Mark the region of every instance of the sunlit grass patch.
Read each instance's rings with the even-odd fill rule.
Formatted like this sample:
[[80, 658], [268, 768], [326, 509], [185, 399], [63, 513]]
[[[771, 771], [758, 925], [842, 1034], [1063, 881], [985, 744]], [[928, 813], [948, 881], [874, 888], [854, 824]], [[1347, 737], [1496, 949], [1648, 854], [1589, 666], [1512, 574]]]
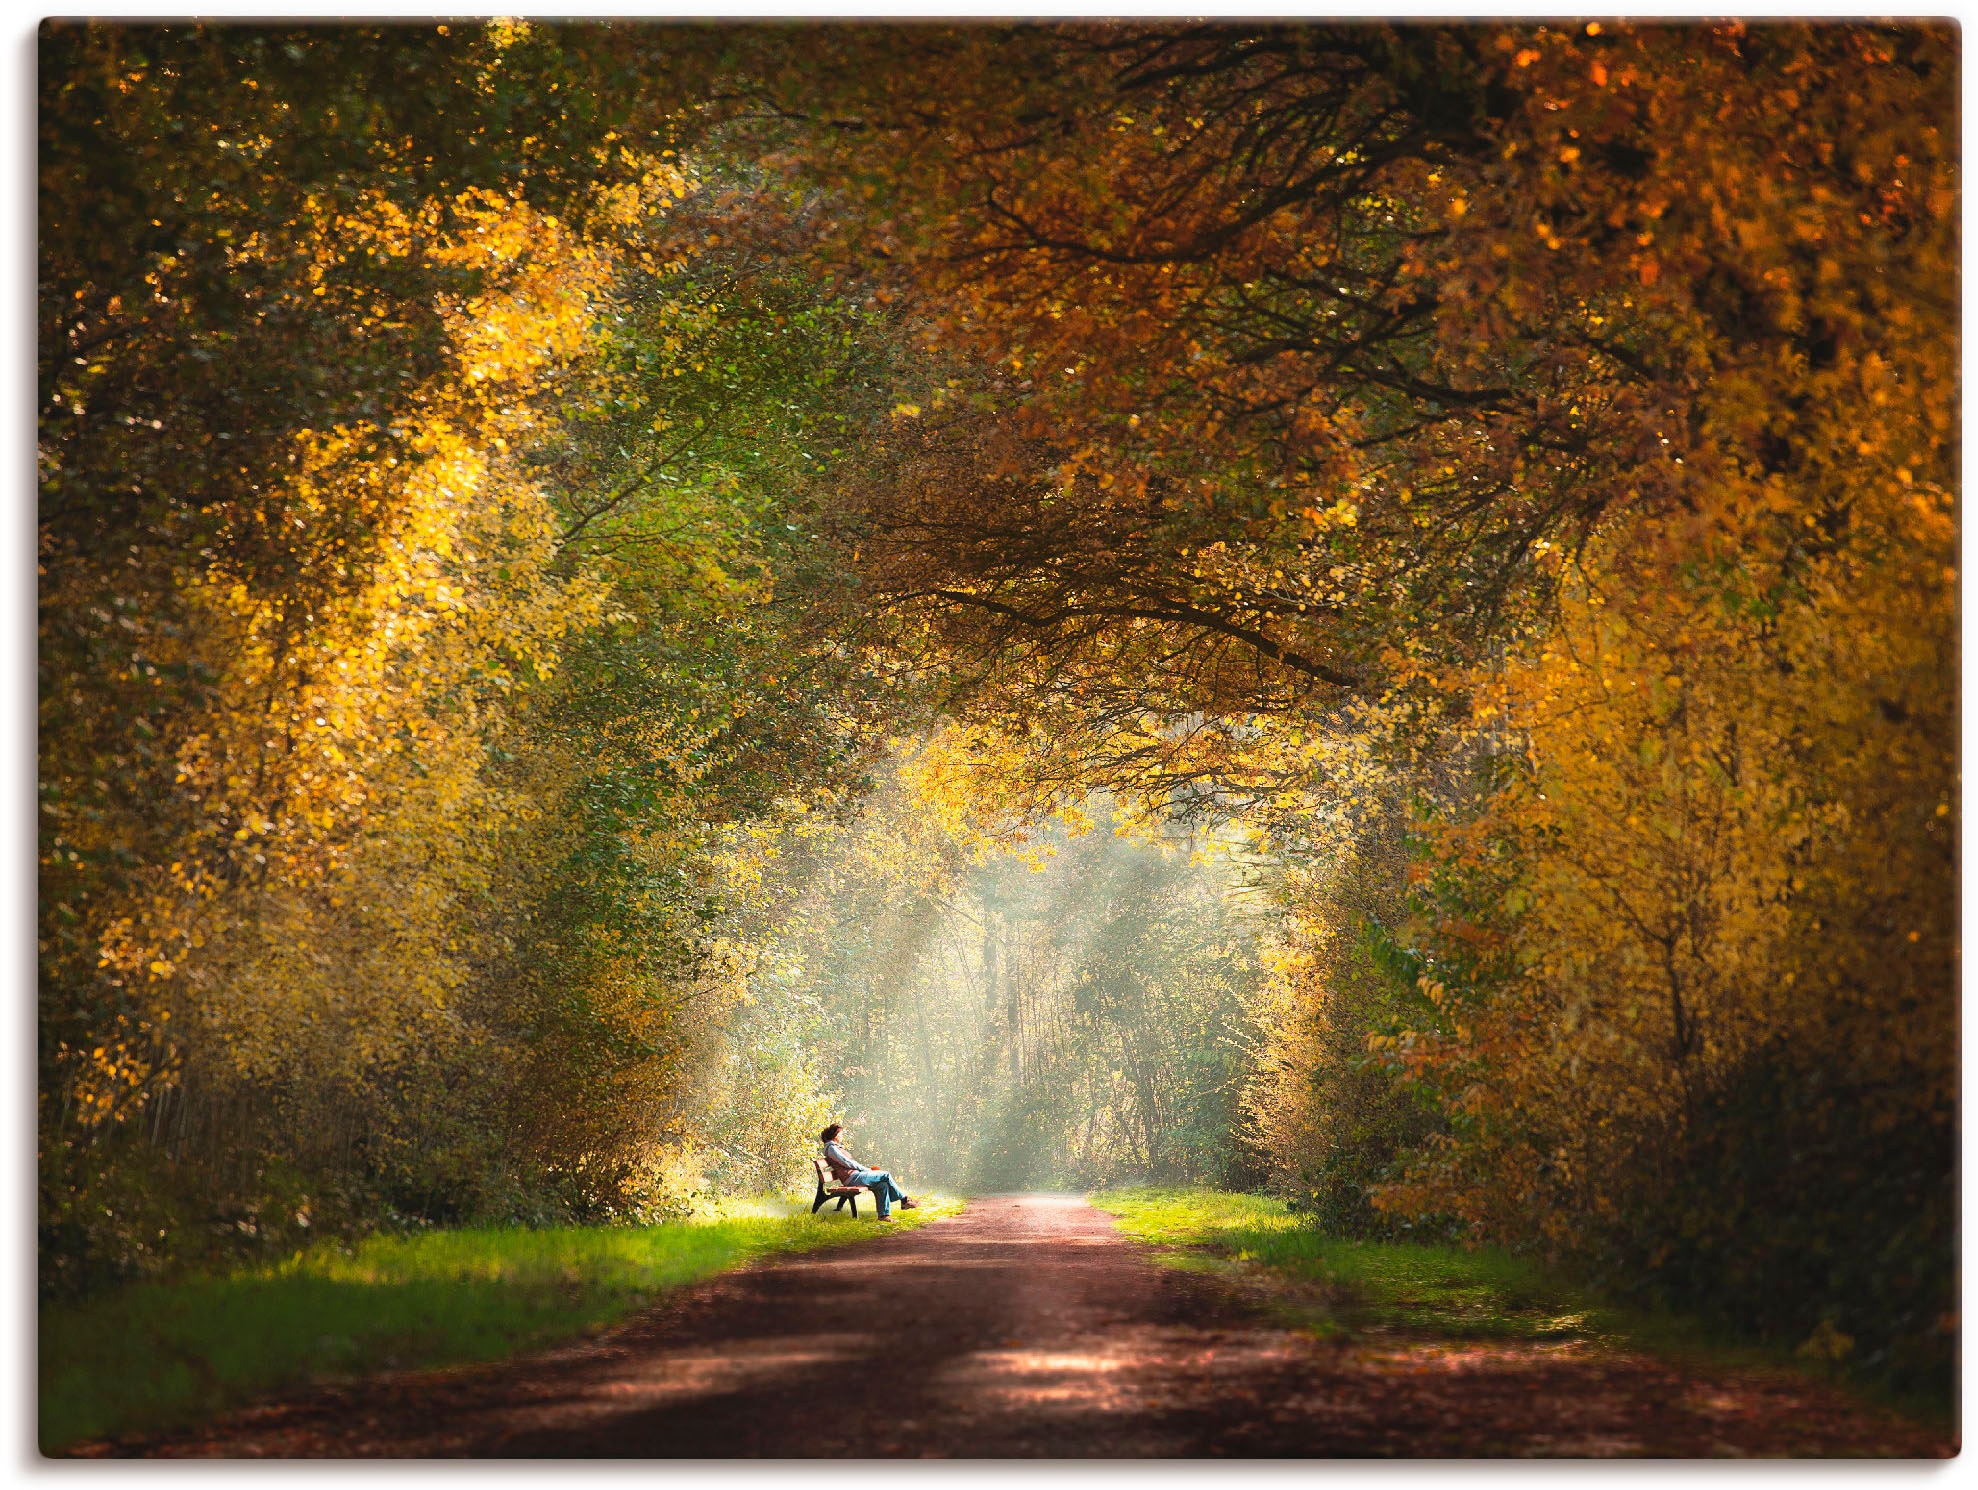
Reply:
[[1836, 1382], [1922, 1422], [1947, 1428], [1955, 1422], [1955, 1406], [1926, 1391], [1897, 1392], [1874, 1379], [1851, 1378], [1830, 1363], [1807, 1359], [1790, 1345], [1760, 1344], [1732, 1337], [1691, 1315], [1612, 1304], [1562, 1274], [1498, 1249], [1353, 1240], [1327, 1236], [1279, 1199], [1196, 1188], [1133, 1187], [1096, 1192], [1091, 1203], [1114, 1216], [1121, 1232], [1159, 1248], [1162, 1262], [1265, 1286], [1263, 1301], [1294, 1323], [1323, 1336], [1344, 1337], [1376, 1332], [1400, 1337], [1452, 1340], [1569, 1340], [1644, 1351], [1693, 1368], [1806, 1374]]
[[1168, 1250], [1168, 1261], [1212, 1267], [1254, 1265], [1314, 1286], [1302, 1299], [1307, 1323], [1328, 1333], [1371, 1328], [1463, 1339], [1559, 1338], [1600, 1333], [1615, 1327], [1616, 1320], [1568, 1285], [1521, 1258], [1491, 1248], [1352, 1240], [1325, 1235], [1277, 1199], [1202, 1189], [1131, 1188], [1099, 1192], [1092, 1203], [1114, 1215], [1124, 1233]]
[[74, 1306], [47, 1306], [40, 1318], [39, 1433], [44, 1453], [102, 1436], [167, 1428], [284, 1386], [368, 1371], [485, 1361], [611, 1325], [672, 1289], [768, 1255], [834, 1245], [926, 1223], [961, 1210], [959, 1198], [930, 1194], [886, 1229], [867, 1214], [858, 1220], [773, 1200], [724, 1204], [712, 1218], [649, 1227], [485, 1228], [373, 1237], [351, 1245], [321, 1244], [274, 1265], [172, 1283], [139, 1283]]

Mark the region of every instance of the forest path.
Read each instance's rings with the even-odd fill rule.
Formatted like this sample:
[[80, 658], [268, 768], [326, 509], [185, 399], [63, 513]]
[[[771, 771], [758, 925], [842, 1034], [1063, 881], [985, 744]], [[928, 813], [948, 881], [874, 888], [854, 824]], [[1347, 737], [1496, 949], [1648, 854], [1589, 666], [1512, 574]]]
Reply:
[[1949, 1446], [1816, 1383], [1781, 1374], [1697, 1374], [1579, 1342], [1476, 1343], [1410, 1337], [1325, 1343], [1264, 1317], [1209, 1278], [1160, 1266], [1078, 1196], [980, 1197], [960, 1216], [864, 1244], [761, 1263], [688, 1289], [604, 1336], [497, 1365], [395, 1375], [238, 1412], [189, 1435], [122, 1446], [120, 1451], [169, 1456], [824, 1457], [914, 1456], [990, 1457], [1944, 1454]]

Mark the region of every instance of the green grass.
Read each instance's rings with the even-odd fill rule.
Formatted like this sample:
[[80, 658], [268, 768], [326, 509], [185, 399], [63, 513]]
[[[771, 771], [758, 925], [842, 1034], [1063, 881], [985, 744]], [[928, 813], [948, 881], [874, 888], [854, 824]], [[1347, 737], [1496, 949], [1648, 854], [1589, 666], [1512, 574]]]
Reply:
[[1275, 1198], [1202, 1189], [1124, 1188], [1094, 1194], [1092, 1203], [1114, 1216], [1122, 1232], [1163, 1249], [1163, 1261], [1256, 1281], [1258, 1268], [1290, 1287], [1276, 1287], [1274, 1302], [1323, 1335], [1374, 1333], [1455, 1340], [1587, 1338], [1674, 1356], [1700, 1356], [1719, 1364], [1813, 1368], [1782, 1349], [1739, 1344], [1711, 1331], [1692, 1317], [1611, 1304], [1541, 1264], [1494, 1248], [1345, 1239], [1324, 1234]]
[[1943, 1427], [1954, 1418], [1954, 1406], [1927, 1392], [1900, 1393], [1781, 1348], [1734, 1341], [1690, 1316], [1613, 1305], [1552, 1270], [1498, 1249], [1356, 1240], [1327, 1236], [1278, 1199], [1195, 1188], [1123, 1188], [1095, 1193], [1090, 1199], [1126, 1234], [1154, 1246], [1168, 1265], [1214, 1273], [1243, 1287], [1290, 1322], [1330, 1339], [1361, 1336], [1446, 1340], [1583, 1339], [1611, 1347], [1643, 1351], [1692, 1367], [1791, 1371], [1845, 1384], [1848, 1390], [1921, 1421]]
[[[772, 1253], [800, 1251], [871, 1237], [881, 1230], [876, 1222], [774, 1202], [732, 1207], [709, 1219], [647, 1227], [457, 1230], [315, 1246], [281, 1263], [213, 1277], [141, 1283], [71, 1306], [44, 1306], [40, 1316], [39, 1439], [44, 1454], [103, 1436], [173, 1427], [282, 1387], [376, 1370], [485, 1361], [608, 1326], [672, 1289]], [[919, 1210], [899, 1213], [893, 1230], [956, 1213], [960, 1200], [926, 1195]]]
[[1374, 1331], [1457, 1339], [1555, 1338], [1611, 1332], [1620, 1320], [1525, 1260], [1494, 1249], [1342, 1239], [1322, 1234], [1278, 1199], [1205, 1190], [1134, 1188], [1097, 1193], [1092, 1203], [1115, 1216], [1122, 1232], [1161, 1248], [1169, 1263], [1239, 1276], [1259, 1266], [1303, 1285], [1278, 1299], [1309, 1327], [1328, 1335]]

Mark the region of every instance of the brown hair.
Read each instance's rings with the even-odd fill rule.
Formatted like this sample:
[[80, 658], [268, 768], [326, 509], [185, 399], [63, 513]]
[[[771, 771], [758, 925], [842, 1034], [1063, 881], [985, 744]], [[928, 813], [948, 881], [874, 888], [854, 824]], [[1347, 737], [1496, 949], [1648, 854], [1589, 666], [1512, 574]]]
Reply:
[[820, 1137], [821, 1141], [826, 1143], [833, 1142], [842, 1131], [842, 1124], [834, 1123], [824, 1128], [821, 1132]]

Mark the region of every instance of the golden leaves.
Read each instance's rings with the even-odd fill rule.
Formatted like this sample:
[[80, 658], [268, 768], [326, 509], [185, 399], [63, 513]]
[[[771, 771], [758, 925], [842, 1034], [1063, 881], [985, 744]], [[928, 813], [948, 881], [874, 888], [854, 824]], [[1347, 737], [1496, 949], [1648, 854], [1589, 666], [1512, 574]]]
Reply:
[[[607, 253], [514, 198], [482, 189], [411, 212], [376, 191], [339, 210], [311, 201], [299, 230], [309, 248], [302, 283], [324, 293], [336, 262], [350, 255], [420, 257], [436, 267], [479, 270], [487, 289], [448, 305], [453, 371], [412, 397], [390, 431], [401, 462], [379, 427], [358, 423], [292, 432], [292, 461], [268, 487], [268, 506], [235, 517], [264, 527], [269, 511], [302, 535], [361, 510], [377, 514], [374, 558], [306, 608], [217, 567], [194, 565], [179, 583], [195, 634], [219, 669], [205, 710], [175, 745], [176, 785], [194, 814], [168, 863], [138, 875], [138, 899], [105, 924], [100, 962], [121, 980], [171, 984], [176, 1007], [237, 1070], [268, 1076], [298, 1061], [355, 1074], [408, 1042], [425, 1041], [465, 977], [464, 945], [452, 929], [456, 896], [487, 870], [484, 853], [524, 804], [485, 779], [486, 747], [503, 727], [505, 700], [523, 680], [548, 677], [566, 636], [601, 618], [605, 591], [591, 578], [551, 574], [559, 528], [545, 495], [519, 478], [504, 452], [534, 430], [536, 380], [587, 351], [593, 306], [611, 271]], [[646, 188], [672, 194], [682, 183], [673, 168], [649, 168]], [[237, 247], [236, 254], [273, 253], [269, 237]]]

